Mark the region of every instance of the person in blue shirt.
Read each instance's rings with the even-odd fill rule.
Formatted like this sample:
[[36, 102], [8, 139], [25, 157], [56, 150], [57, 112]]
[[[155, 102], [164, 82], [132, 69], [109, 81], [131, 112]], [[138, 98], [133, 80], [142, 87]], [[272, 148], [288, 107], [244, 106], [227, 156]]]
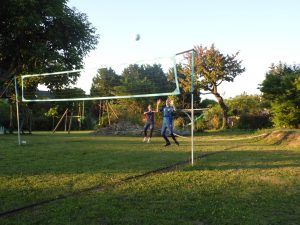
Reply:
[[[151, 140], [154, 127], [154, 113], [158, 112], [158, 100], [157, 102], [156, 111], [153, 111], [151, 105], [148, 105], [147, 110], [144, 114], [146, 117], [146, 123], [144, 127], [144, 137], [143, 142], [145, 142], [150, 143], [150, 139]], [[150, 133], [148, 137], [147, 132], [147, 131], [150, 127]]]
[[[160, 110], [163, 114], [163, 122], [161, 132], [162, 137], [163, 137], [166, 142], [165, 146], [167, 146], [171, 145], [171, 144], [167, 136], [167, 130], [169, 130], [170, 135], [174, 141], [176, 145], [179, 145], [179, 143], [176, 139], [173, 132], [173, 114], [176, 110], [174, 103], [172, 99], [167, 99], [166, 102], [166, 106], [165, 106]], [[160, 101], [160, 99], [158, 102], [159, 105]]]

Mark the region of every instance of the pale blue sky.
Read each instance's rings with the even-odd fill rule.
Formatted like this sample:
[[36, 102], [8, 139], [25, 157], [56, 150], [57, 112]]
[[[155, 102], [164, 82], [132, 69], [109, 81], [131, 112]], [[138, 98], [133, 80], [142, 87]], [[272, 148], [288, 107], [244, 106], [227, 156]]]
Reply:
[[[168, 56], [184, 50], [190, 49], [197, 45], [209, 46], [214, 43], [217, 48], [223, 53], [233, 53], [240, 51], [239, 59], [243, 60], [243, 64], [247, 71], [237, 78], [234, 83], [222, 84], [220, 89], [225, 98], [232, 97], [242, 93], [255, 94], [260, 93], [257, 89], [258, 84], [262, 82], [271, 63], [286, 62], [290, 64], [295, 63], [300, 64], [300, 44], [299, 40], [300, 34], [300, 1], [296, 0], [247, 0], [213, 0], [209, 1], [197, 0], [151, 0], [146, 1], [140, 0], [70, 0], [68, 5], [76, 8], [80, 11], [87, 14], [90, 22], [97, 28], [97, 32], [100, 36], [98, 47], [85, 59], [86, 67], [92, 67], [105, 64], [118, 64], [132, 60], [133, 55], [141, 59]], [[139, 42], [134, 41], [134, 36], [137, 32], [142, 36]]]

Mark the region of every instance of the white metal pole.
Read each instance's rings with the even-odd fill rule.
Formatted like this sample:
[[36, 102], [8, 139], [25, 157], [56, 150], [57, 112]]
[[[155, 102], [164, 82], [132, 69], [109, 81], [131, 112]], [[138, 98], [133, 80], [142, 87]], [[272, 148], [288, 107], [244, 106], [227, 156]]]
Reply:
[[191, 163], [193, 167], [194, 161], [194, 112], [193, 103], [194, 99], [194, 95], [192, 92], [191, 97]]
[[18, 144], [21, 145], [20, 129], [20, 125], [19, 120], [20, 122], [19, 117], [19, 112], [18, 97], [17, 82], [16, 76], [15, 78], [14, 76], [15, 84], [15, 89], [16, 99], [16, 103], [17, 119], [18, 135]]
[[193, 167], [194, 161], [194, 61], [195, 53], [193, 49], [192, 52], [192, 60], [191, 77], [191, 164]]
[[190, 49], [190, 50], [185, 51], [175, 54], [178, 55], [179, 55], [187, 53], [192, 52], [192, 56], [191, 75], [191, 165], [195, 164], [194, 163], [194, 73], [195, 55], [195, 51], [194, 49]]

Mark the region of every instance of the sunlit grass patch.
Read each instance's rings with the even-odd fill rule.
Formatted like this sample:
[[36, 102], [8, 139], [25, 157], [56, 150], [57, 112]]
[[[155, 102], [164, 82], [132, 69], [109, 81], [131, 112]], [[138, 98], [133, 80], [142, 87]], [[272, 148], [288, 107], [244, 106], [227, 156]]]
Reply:
[[[168, 148], [163, 148], [163, 140], [159, 137], [154, 137], [151, 144], [142, 143], [141, 137], [100, 137], [79, 133], [68, 135], [61, 134], [53, 135], [40, 134], [26, 137], [28, 145], [19, 147], [10, 143], [12, 137], [7, 136], [0, 140], [1, 146], [6, 145], [5, 150], [0, 150], [0, 186], [1, 212], [28, 204], [93, 187], [94, 189], [11, 215], [0, 218], [0, 224], [192, 224], [299, 224], [300, 218], [300, 150], [283, 142], [279, 145], [267, 142], [264, 138], [257, 138], [241, 140], [225, 140], [226, 138], [256, 136], [250, 132], [239, 134], [200, 136], [195, 137], [195, 157], [194, 166], [189, 165], [191, 145], [188, 139], [180, 139], [181, 146], [172, 145]], [[140, 177], [134, 178], [135, 175], [140, 175], [150, 171], [174, 165], [179, 162], [187, 162], [166, 170]]]

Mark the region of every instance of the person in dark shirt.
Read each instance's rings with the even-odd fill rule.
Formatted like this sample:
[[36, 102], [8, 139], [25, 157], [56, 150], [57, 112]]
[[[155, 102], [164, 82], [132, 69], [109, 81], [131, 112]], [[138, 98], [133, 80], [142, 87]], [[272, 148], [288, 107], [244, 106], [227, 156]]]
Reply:
[[[171, 144], [166, 134], [167, 130], [169, 130], [170, 134], [176, 145], [179, 145], [179, 143], [176, 139], [173, 132], [173, 112], [177, 110], [176, 109], [173, 100], [169, 99], [167, 99], [166, 102], [166, 106], [161, 109], [160, 111], [163, 112], [163, 122], [161, 132], [162, 137], [163, 137], [166, 142], [165, 146], [167, 146], [171, 145]], [[159, 102], [160, 104], [160, 101]]]
[[[146, 123], [144, 127], [144, 137], [143, 142], [145, 142], [150, 143], [150, 139], [151, 140], [154, 127], [154, 113], [158, 112], [158, 107], [159, 101], [157, 101], [157, 104], [156, 111], [153, 111], [151, 105], [148, 105], [147, 110], [144, 114], [146, 117]], [[150, 127], [150, 133], [148, 137], [147, 132], [147, 131]]]

